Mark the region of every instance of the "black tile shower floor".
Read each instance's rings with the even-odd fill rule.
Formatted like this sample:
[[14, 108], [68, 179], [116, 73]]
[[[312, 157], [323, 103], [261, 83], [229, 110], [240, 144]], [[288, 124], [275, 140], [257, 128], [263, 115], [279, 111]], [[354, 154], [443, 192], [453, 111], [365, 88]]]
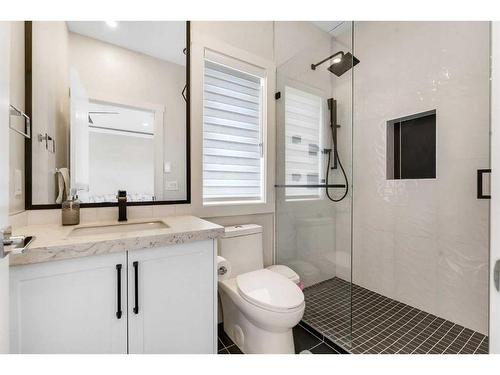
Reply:
[[[296, 354], [300, 353], [307, 350], [314, 354], [342, 354], [339, 348], [335, 349], [335, 345], [327, 343], [302, 326], [298, 325], [293, 328], [293, 333], [295, 349]], [[224, 332], [222, 322], [218, 326], [218, 354], [243, 354], [239, 348], [234, 343]]]
[[[309, 287], [304, 290], [306, 306], [303, 322], [326, 340], [330, 340], [354, 354], [426, 354], [488, 354], [488, 337], [482, 334], [364, 288], [347, 282], [336, 277]], [[351, 328], [351, 292], [352, 294], [352, 331]]]

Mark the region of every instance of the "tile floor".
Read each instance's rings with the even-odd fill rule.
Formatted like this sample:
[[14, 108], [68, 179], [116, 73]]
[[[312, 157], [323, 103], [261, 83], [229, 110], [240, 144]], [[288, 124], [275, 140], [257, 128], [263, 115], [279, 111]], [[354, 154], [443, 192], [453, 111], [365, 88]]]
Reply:
[[[394, 354], [422, 354], [426, 353], [441, 354], [488, 354], [488, 337], [472, 330], [379, 294], [352, 283], [352, 333], [350, 317], [351, 303], [351, 287], [349, 283], [339, 278], [333, 278], [305, 289], [306, 307], [303, 323], [325, 340], [330, 340], [354, 354], [377, 354], [381, 353]], [[352, 336], [352, 346], [349, 344]]]
[[[294, 341], [296, 353], [299, 353], [305, 350], [309, 350], [312, 354], [340, 354], [345, 352], [331, 343], [325, 341], [309, 331], [304, 327], [298, 324], [293, 330]], [[218, 327], [218, 354], [242, 354], [241, 350], [237, 347], [225, 333], [223, 329], [222, 322]]]

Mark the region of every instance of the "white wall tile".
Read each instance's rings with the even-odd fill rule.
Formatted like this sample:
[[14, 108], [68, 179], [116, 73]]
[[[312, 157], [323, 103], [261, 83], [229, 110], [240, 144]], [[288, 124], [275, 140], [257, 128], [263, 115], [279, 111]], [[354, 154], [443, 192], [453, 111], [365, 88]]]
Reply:
[[193, 214], [193, 209], [191, 205], [187, 204], [183, 205], [175, 205], [175, 215], [189, 215]]
[[52, 210], [32, 210], [28, 211], [28, 225], [52, 224], [61, 224], [61, 210], [57, 209]]
[[[355, 67], [354, 84], [354, 171], [355, 195], [354, 204], [354, 281], [368, 288], [484, 333], [487, 332], [487, 304], [489, 201], [476, 200], [476, 169], [489, 167], [489, 29], [488, 22], [357, 22], [355, 28], [355, 55], [362, 61]], [[388, 120], [425, 111], [436, 108], [437, 146], [437, 179], [386, 181], [385, 131]], [[462, 58], [465, 45], [472, 59]]]
[[28, 225], [28, 213], [27, 211], [23, 211], [16, 214], [9, 215], [9, 223], [12, 227], [13, 228], [22, 227]]
[[153, 207], [152, 205], [153, 211], [153, 217], [162, 218], [170, 216], [175, 216], [175, 205], [154, 205]]
[[87, 223], [96, 222], [97, 220], [97, 208], [81, 208], [80, 213], [80, 223]]
[[96, 215], [97, 221], [108, 221], [117, 220], [118, 218], [118, 207], [100, 207], [96, 209]]
[[[153, 213], [153, 208], [152, 204], [147, 206], [128, 206], [127, 209], [127, 217], [130, 219], [138, 219], [151, 218], [154, 216]], [[118, 212], [118, 208], [116, 208], [116, 212]]]

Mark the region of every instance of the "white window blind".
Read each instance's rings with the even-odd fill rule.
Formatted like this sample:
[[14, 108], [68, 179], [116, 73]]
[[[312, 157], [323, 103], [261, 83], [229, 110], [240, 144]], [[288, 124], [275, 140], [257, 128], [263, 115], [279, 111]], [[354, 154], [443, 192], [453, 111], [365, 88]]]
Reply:
[[205, 59], [204, 80], [203, 147], [203, 203], [220, 202], [247, 201], [260, 201], [264, 199], [263, 156], [263, 107], [264, 79], [260, 77]]
[[[288, 86], [285, 89], [285, 133], [286, 141], [285, 151], [286, 185], [313, 185], [322, 183], [322, 161], [321, 136], [323, 117], [323, 102], [322, 97]], [[320, 197], [321, 192], [320, 188], [296, 188], [286, 187], [286, 199], [312, 199]]]

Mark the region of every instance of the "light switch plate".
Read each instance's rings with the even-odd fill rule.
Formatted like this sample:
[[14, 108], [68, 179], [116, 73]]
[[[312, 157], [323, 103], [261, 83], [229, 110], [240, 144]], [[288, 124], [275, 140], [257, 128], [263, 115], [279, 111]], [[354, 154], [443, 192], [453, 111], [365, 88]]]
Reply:
[[170, 173], [171, 171], [171, 163], [169, 162], [164, 162], [164, 173]]
[[175, 181], [166, 181], [166, 185], [165, 190], [170, 191], [177, 191], [178, 189], [178, 183], [175, 179]]

